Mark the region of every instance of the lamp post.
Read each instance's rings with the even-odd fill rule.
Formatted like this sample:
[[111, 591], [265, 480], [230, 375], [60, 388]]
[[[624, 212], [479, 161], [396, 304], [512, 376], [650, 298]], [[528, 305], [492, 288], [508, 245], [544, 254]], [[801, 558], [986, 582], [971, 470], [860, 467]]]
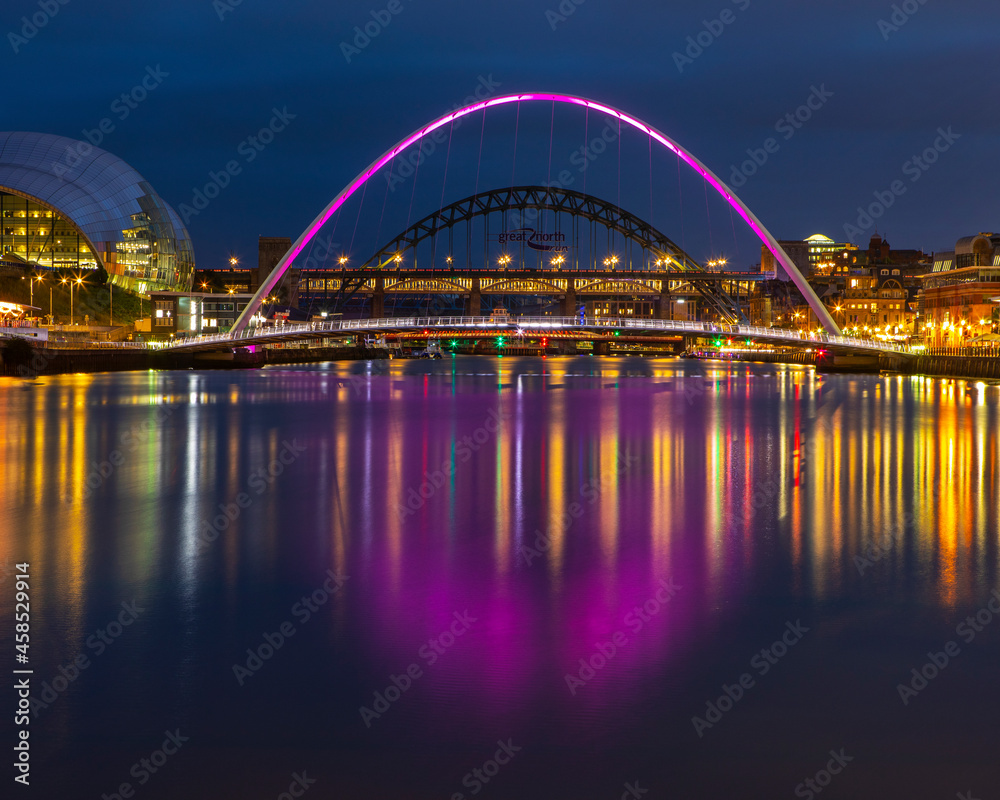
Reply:
[[73, 280], [69, 280], [64, 278], [59, 282], [64, 283], [69, 283], [71, 299], [71, 318], [70, 322], [71, 326], [75, 324], [74, 319], [74, 283], [78, 285], [82, 284], [82, 279], [78, 276]]
[[108, 284], [109, 288], [109, 327], [113, 327], [113, 285], [109, 280]]
[[50, 305], [49, 324], [54, 326], [53, 301], [53, 288], [55, 287], [50, 286]]
[[[72, 285], [70, 282], [71, 296], [71, 325], [72, 323]], [[67, 284], [68, 280], [68, 279], [64, 277], [60, 281], [61, 284]]]

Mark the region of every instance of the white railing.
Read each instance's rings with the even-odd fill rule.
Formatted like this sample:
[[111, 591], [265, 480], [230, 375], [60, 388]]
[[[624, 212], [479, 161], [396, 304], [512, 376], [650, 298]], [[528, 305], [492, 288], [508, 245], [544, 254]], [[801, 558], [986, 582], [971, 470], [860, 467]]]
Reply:
[[115, 350], [128, 349], [151, 349], [147, 342], [128, 342], [80, 340], [71, 340], [59, 341], [52, 339], [45, 340], [11, 334], [3, 333], [0, 338], [20, 338], [50, 350], [80, 350], [109, 349]]
[[839, 346], [861, 351], [909, 353], [904, 345], [841, 335], [819, 334], [755, 326], [719, 324], [705, 322], [599, 317], [520, 317], [458, 316], [454, 317], [423, 317], [334, 320], [305, 323], [288, 323], [280, 325], [245, 329], [237, 333], [223, 333], [184, 338], [168, 344], [163, 348], [173, 350], [205, 347], [219, 343], [235, 345], [258, 343], [306, 335], [310, 337], [349, 332], [460, 329], [479, 328], [531, 332], [535, 331], [577, 329], [619, 329], [624, 331], [677, 333], [706, 336], [746, 337], [797, 344]]

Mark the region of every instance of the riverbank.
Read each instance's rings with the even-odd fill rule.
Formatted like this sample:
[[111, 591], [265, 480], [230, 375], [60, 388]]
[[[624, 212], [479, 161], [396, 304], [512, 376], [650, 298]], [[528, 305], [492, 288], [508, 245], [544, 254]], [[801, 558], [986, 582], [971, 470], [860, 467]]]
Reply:
[[975, 380], [1000, 380], [1000, 357], [965, 356], [917, 355], [882, 354], [878, 356], [855, 356], [839, 357], [835, 360], [817, 353], [798, 352], [794, 353], [778, 353], [756, 354], [750, 360], [759, 362], [793, 364], [816, 367], [818, 371], [829, 373], [878, 373], [885, 372], [933, 377]]
[[[332, 361], [377, 360], [391, 357], [387, 349], [352, 347], [239, 349], [235, 352], [187, 353], [161, 350], [104, 348], [48, 348], [12, 339], [0, 347], [0, 375], [11, 377], [32, 377], [43, 375], [144, 370], [207, 369], [252, 369], [270, 365], [319, 363]], [[747, 362], [791, 364], [814, 367], [823, 373], [870, 374], [882, 372], [975, 380], [1000, 380], [1000, 358], [982, 357], [919, 355], [843, 356], [835, 358], [813, 352], [759, 353], [742, 360]]]
[[149, 370], [222, 369], [255, 369], [271, 364], [317, 363], [331, 361], [376, 360], [389, 358], [388, 350], [360, 347], [340, 347], [297, 349], [259, 349], [254, 352], [249, 351], [196, 353], [142, 349], [92, 348], [57, 348], [35, 347], [28, 343], [15, 340], [0, 348], [0, 376], [30, 378], [47, 375]]
[[891, 356], [883, 355], [879, 361], [883, 370], [906, 374], [969, 379], [1000, 380], [1000, 358], [986, 357], [919, 355], [914, 357]]
[[56, 274], [48, 274], [43, 281], [32, 283], [28, 277], [12, 275], [0, 275], [0, 300], [25, 305], [33, 305], [35, 309], [34, 316], [47, 317], [51, 312], [58, 323], [68, 324], [71, 320], [82, 325], [86, 320], [91, 324], [127, 326], [130, 330], [135, 320], [150, 313], [150, 301], [139, 297], [119, 287], [97, 283], [96, 274], [90, 274], [82, 284], [74, 285], [71, 296], [69, 285], [60, 283]]

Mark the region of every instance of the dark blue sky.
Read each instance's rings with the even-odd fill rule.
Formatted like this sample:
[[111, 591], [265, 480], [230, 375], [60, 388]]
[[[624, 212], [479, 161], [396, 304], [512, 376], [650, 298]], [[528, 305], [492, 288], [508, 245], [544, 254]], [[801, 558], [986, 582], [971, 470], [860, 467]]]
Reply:
[[[194, 191], [234, 158], [242, 171], [189, 225], [200, 267], [219, 267], [230, 250], [252, 257], [258, 235], [295, 237], [354, 175], [404, 135], [462, 101], [484, 76], [500, 84], [500, 94], [545, 89], [587, 95], [638, 115], [687, 146], [728, 182], [751, 149], [774, 137], [778, 151], [737, 191], [778, 238], [799, 238], [821, 231], [843, 241], [846, 224], [858, 224], [858, 210], [899, 180], [905, 188], [877, 224], [896, 247], [948, 250], [959, 236], [1000, 227], [994, 165], [1000, 128], [994, 94], [1000, 56], [995, 46], [1000, 10], [995, 2], [908, 1], [899, 5], [919, 10], [894, 31], [878, 22], [892, 22], [893, 4], [850, 0], [838, 3], [719, 0], [679, 4], [586, 0], [559, 22], [560, 2], [465, 3], [399, 0], [401, 11], [349, 64], [341, 46], [389, 3], [343, 0], [338, 3], [186, 0], [152, 4], [71, 0], [31, 38], [11, 39], [22, 32], [21, 16], [41, 13], [37, 0], [6, 0], [1, 17], [5, 82], [2, 129], [52, 132], [78, 138], [108, 117], [116, 126], [100, 145], [134, 165], [175, 208], [191, 203]], [[271, 120], [272, 108], [286, 109], [296, 117], [250, 164], [237, 147]], [[775, 129], [776, 121], [803, 103], [814, 85], [833, 95], [789, 139]], [[157, 67], [166, 75], [126, 117], [115, 101]], [[927, 170], [913, 170], [906, 162], [940, 140], [939, 127], [959, 135]], [[688, 64], [676, 59], [707, 22], [722, 33]], [[451, 176], [475, 165], [477, 153], [454, 152]], [[872, 227], [856, 239], [866, 244]]]

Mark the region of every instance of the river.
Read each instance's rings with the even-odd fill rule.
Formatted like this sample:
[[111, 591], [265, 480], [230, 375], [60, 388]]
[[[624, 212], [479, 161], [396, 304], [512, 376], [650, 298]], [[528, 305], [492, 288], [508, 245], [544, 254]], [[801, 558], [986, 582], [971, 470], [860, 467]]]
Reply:
[[439, 361], [343, 363], [246, 371], [147, 372], [0, 380], [3, 473], [0, 479], [1, 642], [12, 663], [15, 563], [30, 563], [31, 796], [71, 798], [495, 798], [777, 798], [821, 796], [945, 798], [1000, 787], [995, 747], [1000, 621], [993, 621], [998, 572], [1000, 387], [967, 381], [892, 376], [824, 376], [793, 366], [646, 359], [454, 357]]

